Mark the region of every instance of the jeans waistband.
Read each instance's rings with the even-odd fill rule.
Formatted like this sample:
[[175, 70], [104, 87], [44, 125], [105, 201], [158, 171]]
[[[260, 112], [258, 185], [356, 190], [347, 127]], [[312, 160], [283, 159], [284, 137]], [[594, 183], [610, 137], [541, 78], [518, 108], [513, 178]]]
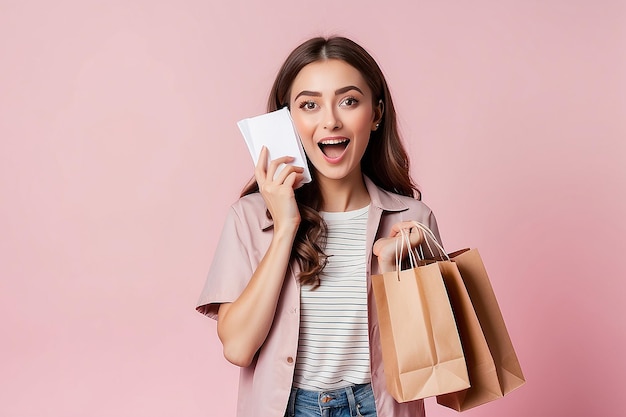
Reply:
[[372, 395], [371, 383], [354, 385], [339, 389], [319, 391], [311, 391], [298, 388], [292, 388], [291, 394], [288, 407], [292, 409], [296, 404], [300, 407], [305, 407], [318, 408], [322, 409], [326, 408], [347, 407], [354, 408], [356, 403], [358, 403], [365, 397]]

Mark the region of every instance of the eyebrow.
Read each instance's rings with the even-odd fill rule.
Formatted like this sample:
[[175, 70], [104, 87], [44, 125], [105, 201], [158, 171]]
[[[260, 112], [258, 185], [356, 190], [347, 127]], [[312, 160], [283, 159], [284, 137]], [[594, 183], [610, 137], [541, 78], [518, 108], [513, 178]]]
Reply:
[[[363, 91], [359, 88], [355, 86], [352, 85], [340, 88], [335, 91], [335, 95], [338, 95], [343, 94], [349, 91], [354, 90], [358, 91], [360, 94], [364, 95]], [[323, 95], [319, 92], [317, 92], [305, 90], [299, 93], [294, 99], [295, 100], [301, 96], [307, 96], [320, 97]]]

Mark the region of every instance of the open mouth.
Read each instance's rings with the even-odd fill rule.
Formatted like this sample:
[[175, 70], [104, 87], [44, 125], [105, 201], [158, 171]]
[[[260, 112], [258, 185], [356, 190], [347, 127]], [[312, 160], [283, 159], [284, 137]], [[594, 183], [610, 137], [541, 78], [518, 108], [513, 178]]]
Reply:
[[318, 145], [326, 157], [333, 159], [340, 157], [344, 152], [346, 148], [350, 142], [350, 140], [346, 138], [340, 138], [336, 139], [332, 139], [324, 140], [318, 143]]

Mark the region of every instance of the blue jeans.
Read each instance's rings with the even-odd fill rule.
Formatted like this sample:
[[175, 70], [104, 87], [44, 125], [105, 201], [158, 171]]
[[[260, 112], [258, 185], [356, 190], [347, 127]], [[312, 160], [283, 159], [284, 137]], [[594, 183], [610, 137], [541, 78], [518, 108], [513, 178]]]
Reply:
[[310, 391], [297, 388], [292, 388], [286, 412], [284, 417], [376, 417], [376, 410], [373, 392], [370, 384], [363, 384], [330, 391]]

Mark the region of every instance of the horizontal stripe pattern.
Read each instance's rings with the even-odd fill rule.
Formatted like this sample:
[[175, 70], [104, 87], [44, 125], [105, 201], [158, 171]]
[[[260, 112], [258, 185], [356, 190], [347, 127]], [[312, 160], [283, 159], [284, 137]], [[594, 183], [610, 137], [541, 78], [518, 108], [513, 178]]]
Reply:
[[368, 330], [366, 277], [366, 226], [369, 206], [358, 210], [346, 212], [321, 213], [328, 227], [328, 233], [325, 252], [329, 257], [328, 262], [320, 276], [321, 285], [313, 291], [309, 285], [301, 288], [301, 315], [299, 345], [294, 377], [294, 387], [310, 390], [327, 390], [340, 388], [352, 384], [370, 383], [369, 345]]

